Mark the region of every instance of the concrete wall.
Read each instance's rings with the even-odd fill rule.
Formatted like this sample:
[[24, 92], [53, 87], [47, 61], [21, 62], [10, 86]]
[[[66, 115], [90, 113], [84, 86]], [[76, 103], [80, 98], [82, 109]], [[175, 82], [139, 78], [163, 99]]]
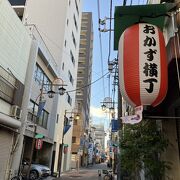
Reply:
[[46, 0], [40, 0], [36, 1], [32, 0], [28, 0], [26, 4], [26, 6], [23, 18], [23, 22], [29, 24], [35, 24], [38, 30], [41, 35], [47, 46], [54, 58], [59, 64], [60, 66], [60, 61], [62, 57], [62, 53], [61, 52], [63, 47], [64, 35], [64, 29], [66, 21], [67, 7], [68, 1], [66, 0], [60, 0], [62, 1], [56, 0], [50, 0], [52, 1]]
[[17, 16], [7, 0], [0, 0], [0, 40], [1, 38], [0, 45], [0, 65], [4, 67], [5, 69], [9, 68], [12, 72], [16, 78], [24, 84], [27, 66], [28, 64], [29, 55], [31, 44], [31, 39], [26, 30]]
[[[81, 15], [81, 8], [82, 2], [77, 0], [77, 4], [79, 9], [79, 16], [76, 8], [75, 0], [71, 1], [65, 0], [40, 0], [36, 1], [32, 0], [27, 0], [26, 6], [24, 10], [23, 21], [24, 24], [34, 24], [41, 35], [53, 57], [58, 66], [59, 73], [59, 77], [63, 79], [66, 86], [67, 91], [76, 89], [76, 81], [78, 60], [79, 44], [80, 33]], [[75, 105], [75, 91], [69, 93], [72, 99], [72, 104], [70, 105], [67, 101], [67, 95], [59, 97], [58, 108], [59, 119], [56, 125], [55, 136], [54, 140], [57, 144], [56, 148], [55, 172], [57, 170], [59, 145], [62, 141], [62, 133], [64, 118], [64, 114], [65, 110], [72, 111]], [[72, 131], [68, 131], [70, 132], [65, 135], [65, 144], [71, 145]], [[69, 81], [68, 71], [70, 71], [74, 80], [73, 84]], [[69, 162], [70, 150], [66, 161], [69, 161], [65, 169], [68, 170], [70, 167], [70, 160]], [[75, 63], [74, 65], [71, 60], [70, 49], [74, 55]], [[76, 40], [76, 48], [73, 43], [72, 31]], [[78, 29], [75, 28], [74, 19], [74, 15], [75, 15], [78, 27]]]
[[170, 142], [166, 152], [164, 153], [163, 158], [166, 161], [170, 162], [171, 169], [166, 171], [166, 178], [173, 179], [173, 180], [180, 179], [180, 162], [178, 156], [179, 158], [179, 151], [177, 141], [176, 121], [172, 119], [171, 120], [163, 122], [163, 131], [166, 135], [168, 137], [169, 141]]

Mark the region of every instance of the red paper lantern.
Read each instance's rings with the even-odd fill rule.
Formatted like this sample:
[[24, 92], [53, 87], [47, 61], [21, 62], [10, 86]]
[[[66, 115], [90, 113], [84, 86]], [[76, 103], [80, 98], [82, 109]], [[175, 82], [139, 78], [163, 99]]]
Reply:
[[65, 146], [64, 149], [64, 154], [67, 154], [68, 150], [68, 146]]
[[43, 140], [41, 139], [36, 139], [36, 143], [35, 146], [37, 150], [43, 149], [42, 148], [43, 144]]
[[119, 42], [119, 72], [120, 90], [122, 95], [126, 101], [130, 104], [134, 106], [146, 105], [150, 105], [155, 106], [162, 102], [162, 101], [166, 95], [167, 89], [167, 61], [165, 44], [163, 34], [157, 27], [151, 24], [143, 23], [139, 23], [141, 24], [136, 24], [126, 29], [121, 36]]

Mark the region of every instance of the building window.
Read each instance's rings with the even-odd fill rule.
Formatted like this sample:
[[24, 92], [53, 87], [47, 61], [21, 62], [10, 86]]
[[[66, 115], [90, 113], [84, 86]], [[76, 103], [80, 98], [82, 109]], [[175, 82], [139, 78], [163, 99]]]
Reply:
[[84, 71], [82, 70], [78, 70], [78, 75], [80, 76], [84, 75]]
[[76, 18], [74, 14], [74, 22], [76, 30], [78, 30], [78, 28]]
[[73, 125], [77, 125], [77, 119], [74, 119], [73, 121]]
[[72, 143], [76, 143], [76, 137], [73, 136], [72, 139]]
[[83, 91], [82, 90], [78, 90], [77, 93], [78, 96], [82, 96], [83, 95]]
[[57, 124], [59, 121], [59, 114], [57, 114], [56, 121]]
[[43, 84], [45, 84], [43, 87], [45, 91], [49, 91], [51, 87], [51, 83], [52, 84], [49, 78], [48, 77], [40, 67], [38, 64], [36, 64], [34, 76], [34, 79], [37, 84], [41, 86], [43, 82]]
[[70, 71], [68, 71], [68, 74], [69, 80], [73, 86], [73, 84], [74, 80]]
[[77, 3], [77, 0], [75, 0], [75, 4], [77, 13], [79, 16], [79, 11]]
[[62, 70], [64, 70], [64, 61], [62, 65]]
[[69, 7], [71, 3], [71, 0], [69, 0]]
[[72, 37], [75, 48], [76, 46], [76, 41], [73, 31], [72, 33]]
[[72, 63], [75, 65], [75, 59], [73, 54], [71, 50], [70, 49], [70, 54]]
[[37, 119], [36, 119], [37, 117], [38, 107], [38, 103], [37, 105], [34, 101], [30, 100], [28, 108], [28, 114], [27, 119], [32, 122], [36, 122], [34, 121], [36, 120], [38, 125], [46, 129], [47, 129], [48, 120], [49, 116], [49, 114], [44, 108], [42, 111], [41, 116]]
[[67, 25], [68, 27], [69, 20], [68, 18], [67, 21]]
[[68, 105], [72, 105], [72, 99], [68, 93], [67, 94], [67, 102], [70, 104]]
[[66, 48], [67, 41], [65, 39], [64, 45]]

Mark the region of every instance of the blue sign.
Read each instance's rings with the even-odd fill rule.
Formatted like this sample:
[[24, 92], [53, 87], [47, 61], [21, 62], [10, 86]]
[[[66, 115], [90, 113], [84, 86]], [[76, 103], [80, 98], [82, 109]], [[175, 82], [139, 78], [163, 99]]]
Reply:
[[117, 132], [120, 128], [120, 121], [118, 120], [112, 119], [111, 122], [112, 128], [112, 132]]

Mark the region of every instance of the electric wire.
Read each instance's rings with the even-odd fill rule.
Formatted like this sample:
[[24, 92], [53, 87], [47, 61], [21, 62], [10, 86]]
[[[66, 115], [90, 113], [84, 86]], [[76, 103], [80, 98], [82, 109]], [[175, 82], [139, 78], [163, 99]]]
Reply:
[[130, 5], [132, 5], [132, 0], [130, 1]]
[[[38, 27], [39, 32], [41, 32], [53, 45], [60, 50], [62, 50], [62, 52], [71, 58], [71, 57], [70, 53], [67, 52], [63, 49], [65, 48], [62, 48], [54, 41], [44, 32], [40, 29]], [[68, 47], [70, 48], [69, 45]], [[66, 46], [67, 46], [67, 45], [66, 44]]]
[[109, 37], [109, 49], [108, 60], [108, 64], [110, 62], [111, 50], [111, 33], [112, 19], [112, 0], [110, 2], [110, 16], [109, 14], [110, 18], [110, 24]]
[[105, 78], [103, 77], [109, 74], [109, 72], [108, 72], [106, 73], [102, 76], [94, 81], [86, 85], [73, 90], [67, 91], [65, 92], [67, 93], [76, 91], [87, 87], [90, 86], [98, 81], [103, 78]]
[[[105, 98], [105, 87], [104, 83], [103, 68], [103, 62], [102, 49], [102, 45], [101, 32], [99, 31], [99, 35], [100, 49], [101, 64], [101, 69], [102, 75], [103, 79], [102, 77], [103, 89], [103, 94]], [[100, 5], [99, 0], [97, 1], [98, 13], [98, 20], [100, 20]], [[99, 29], [100, 31], [100, 22], [99, 24]]]

